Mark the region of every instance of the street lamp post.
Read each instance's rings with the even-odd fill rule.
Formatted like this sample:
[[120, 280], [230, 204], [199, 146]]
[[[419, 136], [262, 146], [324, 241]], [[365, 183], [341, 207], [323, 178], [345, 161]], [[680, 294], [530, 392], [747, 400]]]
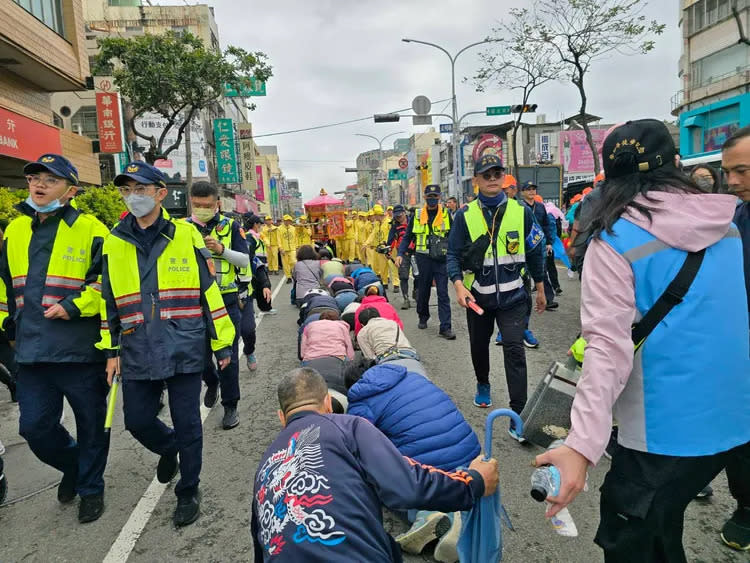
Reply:
[[488, 38], [468, 45], [459, 50], [455, 55], [451, 55], [446, 49], [434, 43], [414, 39], [404, 38], [401, 40], [406, 43], [417, 43], [433, 47], [440, 50], [447, 55], [451, 63], [451, 80], [452, 102], [452, 142], [453, 146], [454, 180], [454, 186], [453, 193], [449, 194], [457, 197], [460, 187], [459, 178], [458, 176], [460, 171], [458, 159], [458, 147], [459, 125], [457, 103], [455, 88], [455, 63], [457, 58], [465, 51], [472, 47], [487, 43], [497, 41], [494, 39]]
[[[405, 133], [404, 131], [398, 131], [385, 136], [379, 139], [373, 135], [356, 133], [355, 136], [361, 136], [373, 139], [377, 142], [379, 147], [378, 152], [378, 161], [379, 159], [378, 168], [378, 172], [382, 171], [383, 158], [382, 145], [385, 140], [390, 137], [400, 134]], [[377, 174], [376, 176], [376, 183], [377, 181]]]

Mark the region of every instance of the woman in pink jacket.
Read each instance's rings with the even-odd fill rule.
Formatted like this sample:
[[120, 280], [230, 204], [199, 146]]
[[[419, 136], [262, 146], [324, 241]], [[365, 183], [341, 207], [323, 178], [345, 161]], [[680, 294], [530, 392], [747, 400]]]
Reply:
[[[691, 500], [727, 465], [750, 457], [750, 353], [747, 335], [748, 319], [739, 233], [732, 222], [736, 199], [732, 195], [705, 194], [674, 166], [675, 146], [666, 126], [659, 120], [637, 120], [618, 127], [605, 139], [602, 153], [606, 178], [594, 215], [594, 237], [587, 250], [583, 272], [581, 304], [582, 335], [586, 340], [583, 368], [571, 414], [571, 430], [564, 445], [536, 457], [536, 465], [554, 464], [562, 474], [559, 495], [549, 498], [548, 517], [555, 514], [572, 501], [583, 488], [588, 466], [599, 461], [607, 444], [614, 415], [619, 425], [618, 442], [610, 469], [601, 488], [600, 524], [594, 541], [603, 549], [606, 562], [685, 563], [682, 541], [684, 511]], [[750, 483], [749, 474], [739, 481]]]

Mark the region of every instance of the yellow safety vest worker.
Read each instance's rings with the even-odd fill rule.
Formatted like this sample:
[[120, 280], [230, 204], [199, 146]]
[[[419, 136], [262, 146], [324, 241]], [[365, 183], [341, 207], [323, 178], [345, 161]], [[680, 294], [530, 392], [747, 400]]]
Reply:
[[[95, 346], [102, 350], [120, 350], [124, 372], [129, 364], [141, 371], [139, 364], [148, 361], [160, 367], [165, 358], [160, 357], [146, 358], [150, 351], [171, 356], [169, 363], [191, 362], [195, 364], [193, 372], [204, 369], [189, 357], [202, 349], [206, 334], [205, 325], [208, 315], [204, 315], [201, 300], [202, 293], [210, 312], [211, 325], [208, 332], [211, 336], [211, 347], [214, 352], [233, 346], [235, 328], [226, 310], [218, 286], [215, 282], [202, 290], [196, 252], [196, 248], [210, 261], [209, 255], [199, 232], [190, 223], [169, 220], [174, 227], [174, 235], [157, 259], [156, 268], [158, 284], [158, 295], [150, 295], [150, 301], [145, 301], [141, 291], [141, 278], [136, 247], [130, 242], [119, 237], [115, 231], [104, 240], [103, 253], [108, 264], [108, 285], [116, 306], [116, 317], [119, 324], [117, 332], [120, 342], [112, 341], [105, 302], [102, 308], [101, 340]], [[145, 331], [138, 327], [144, 324], [158, 323], [163, 331]], [[159, 332], [162, 343], [153, 342]]]
[[[440, 204], [432, 224], [432, 230], [427, 223], [427, 211], [426, 207], [422, 208], [421, 212], [414, 215], [412, 231], [415, 237], [415, 251], [421, 254], [425, 254], [429, 253], [427, 242], [428, 236], [431, 234], [441, 237], [446, 237], [451, 225], [449, 212]], [[438, 221], [441, 216], [443, 221]], [[421, 221], [424, 216], [424, 223]]]
[[[502, 266], [525, 263], [525, 227], [524, 218], [525, 212], [523, 206], [513, 199], [509, 199], [500, 224], [494, 250], [492, 244], [488, 245], [484, 258], [484, 269], [496, 272], [476, 279], [474, 272], [464, 273], [464, 285], [469, 289], [473, 288], [480, 293], [490, 293], [510, 291], [522, 287], [521, 268], [503, 268]], [[492, 235], [478, 200], [473, 200], [469, 205], [464, 215], [470, 238], [472, 243], [485, 234]]]

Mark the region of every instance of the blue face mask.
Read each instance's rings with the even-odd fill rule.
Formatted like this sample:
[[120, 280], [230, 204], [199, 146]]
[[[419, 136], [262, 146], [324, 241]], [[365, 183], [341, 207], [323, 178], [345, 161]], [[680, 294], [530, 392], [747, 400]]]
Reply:
[[38, 213], [48, 214], [56, 211], [65, 205], [59, 200], [66, 195], [70, 189], [70, 186], [62, 195], [61, 197], [54, 200], [43, 206], [37, 205], [32, 199], [30, 194], [24, 202], [31, 207]]

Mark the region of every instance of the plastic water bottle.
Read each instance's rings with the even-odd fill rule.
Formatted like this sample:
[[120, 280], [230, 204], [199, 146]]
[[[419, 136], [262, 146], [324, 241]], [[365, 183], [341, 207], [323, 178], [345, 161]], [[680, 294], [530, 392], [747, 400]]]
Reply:
[[[531, 479], [531, 495], [534, 500], [541, 502], [546, 500], [548, 496], [558, 496], [561, 484], [561, 477], [558, 469], [554, 465], [537, 468], [532, 474]], [[577, 528], [567, 508], [565, 508], [549, 519], [555, 532], [566, 537], [577, 537], [578, 533]], [[563, 440], [558, 439], [551, 443], [547, 450], [556, 448], [564, 444]]]

